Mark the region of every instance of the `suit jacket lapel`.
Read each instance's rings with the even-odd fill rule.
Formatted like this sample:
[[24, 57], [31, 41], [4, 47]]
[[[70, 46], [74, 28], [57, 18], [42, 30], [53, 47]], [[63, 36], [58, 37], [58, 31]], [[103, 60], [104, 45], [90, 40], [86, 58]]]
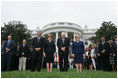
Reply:
[[63, 45], [63, 41], [61, 37], [61, 42]]
[[36, 41], [38, 44], [38, 38], [37, 36]]
[[61, 43], [63, 44], [66, 42], [63, 43], [63, 39], [61, 37]]
[[65, 37], [64, 44], [66, 43], [66, 39]]
[[64, 45], [66, 41], [66, 37], [64, 40], [64, 44], [62, 39], [61, 37], [61, 41], [63, 45]]
[[8, 39], [6, 42], [6, 45], [8, 45]]

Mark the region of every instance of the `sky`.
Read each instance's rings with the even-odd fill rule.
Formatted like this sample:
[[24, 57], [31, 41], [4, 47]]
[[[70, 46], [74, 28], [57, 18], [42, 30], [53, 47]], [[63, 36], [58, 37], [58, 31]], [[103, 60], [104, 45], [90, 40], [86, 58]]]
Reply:
[[1, 4], [1, 26], [4, 26], [4, 23], [8, 23], [8, 22], [13, 20], [20, 21], [28, 26], [28, 29], [32, 30], [36, 30], [36, 27], [40, 26], [38, 27], [41, 29], [46, 25], [50, 23], [57, 22], [70, 22], [75, 23], [79, 25], [83, 28], [84, 28], [86, 24], [90, 29], [96, 29], [100, 27], [102, 22], [105, 21], [112, 21], [116, 26], [117, 22], [117, 3], [114, 1], [2, 1]]

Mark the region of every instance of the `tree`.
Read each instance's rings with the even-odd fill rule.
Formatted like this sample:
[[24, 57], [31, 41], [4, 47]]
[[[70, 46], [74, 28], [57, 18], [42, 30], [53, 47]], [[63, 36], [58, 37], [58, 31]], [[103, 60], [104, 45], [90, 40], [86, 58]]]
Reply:
[[20, 21], [11, 21], [6, 24], [4, 22], [4, 27], [1, 28], [1, 39], [3, 40], [7, 40], [7, 36], [10, 35], [11, 35], [13, 40], [18, 44], [18, 43], [22, 43], [22, 40], [25, 39], [26, 39], [29, 44], [31, 44], [31, 31], [27, 29], [27, 25], [24, 24]]
[[96, 41], [100, 41], [100, 38], [104, 36], [106, 40], [106, 41], [111, 40], [113, 40], [114, 36], [118, 35], [117, 34], [117, 27], [116, 29], [117, 26], [113, 23], [111, 21], [107, 22], [103, 22], [101, 25], [100, 30], [99, 28], [95, 34], [97, 35], [94, 37], [89, 38], [89, 40], [93, 41], [95, 44]]

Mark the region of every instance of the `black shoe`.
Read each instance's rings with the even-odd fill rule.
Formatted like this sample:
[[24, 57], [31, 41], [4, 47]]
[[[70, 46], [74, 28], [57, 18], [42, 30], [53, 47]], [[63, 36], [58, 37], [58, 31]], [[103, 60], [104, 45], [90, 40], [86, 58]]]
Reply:
[[65, 70], [60, 70], [60, 72], [63, 72]]
[[63, 71], [67, 72], [68, 69], [63, 69]]

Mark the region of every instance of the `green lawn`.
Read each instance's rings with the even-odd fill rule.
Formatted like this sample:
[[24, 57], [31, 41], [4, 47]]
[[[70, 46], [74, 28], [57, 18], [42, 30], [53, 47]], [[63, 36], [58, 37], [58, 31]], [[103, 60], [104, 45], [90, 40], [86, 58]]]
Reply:
[[117, 72], [111, 72], [101, 71], [87, 70], [83, 69], [83, 72], [80, 73], [80, 72], [77, 73], [75, 68], [73, 69], [69, 69], [68, 72], [60, 72], [59, 69], [53, 69], [53, 72], [46, 72], [46, 69], [42, 69], [41, 72], [36, 72], [38, 71], [32, 72], [30, 70], [24, 71], [16, 71], [2, 72], [1, 75], [2, 78], [117, 78]]

